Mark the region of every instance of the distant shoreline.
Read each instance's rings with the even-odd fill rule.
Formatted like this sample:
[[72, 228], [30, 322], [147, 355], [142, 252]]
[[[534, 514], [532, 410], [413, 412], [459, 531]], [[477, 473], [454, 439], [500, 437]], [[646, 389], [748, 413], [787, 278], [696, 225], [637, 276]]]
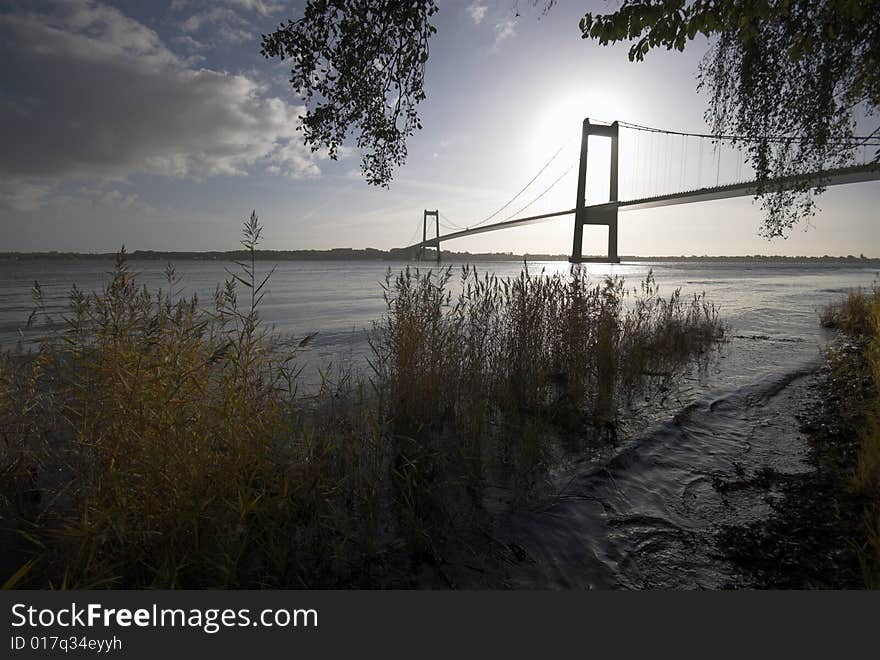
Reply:
[[[403, 249], [390, 250], [338, 248], [327, 250], [257, 250], [255, 256], [261, 260], [288, 261], [412, 261], [410, 255]], [[621, 261], [650, 262], [769, 262], [792, 263], [799, 262], [842, 263], [856, 265], [880, 265], [880, 257], [848, 256], [792, 256], [770, 255], [702, 256], [647, 256], [621, 255]], [[126, 254], [130, 260], [174, 260], [225, 261], [240, 260], [246, 256], [244, 251], [159, 251], [137, 250]], [[565, 261], [569, 255], [551, 254], [478, 253], [442, 251], [442, 259], [448, 261]], [[47, 252], [0, 252], [0, 261], [59, 260], [77, 261], [84, 260], [106, 260], [115, 258], [115, 253], [84, 253], [51, 251]], [[432, 251], [426, 256], [425, 263], [432, 263], [434, 256]]]

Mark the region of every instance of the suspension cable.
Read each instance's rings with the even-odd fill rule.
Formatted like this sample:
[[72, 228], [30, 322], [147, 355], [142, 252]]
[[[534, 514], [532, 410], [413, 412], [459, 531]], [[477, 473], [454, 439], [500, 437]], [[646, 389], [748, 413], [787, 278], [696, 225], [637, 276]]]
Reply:
[[574, 164], [568, 168], [537, 196], [517, 211], [498, 222], [504, 222], [513, 218], [527, 209], [539, 200], [563, 179], [574, 168]]
[[667, 140], [664, 151], [665, 153], [664, 176], [661, 190], [668, 190], [671, 177], [671, 141]]
[[416, 222], [416, 227], [415, 231], [410, 239], [407, 243], [407, 245], [415, 244], [414, 243], [418, 237], [420, 231], [422, 227], [423, 219]]
[[681, 140], [679, 142], [679, 176], [678, 189], [682, 190], [684, 185], [685, 177], [686, 157], [687, 139], [685, 136], [681, 136]]
[[470, 225], [471, 228], [479, 226], [487, 222], [496, 216], [508, 207], [528, 189], [549, 166], [570, 142], [570, 140], [562, 144], [557, 150], [532, 179], [524, 186], [507, 202], [491, 214], [482, 220]]
[[636, 167], [636, 163], [638, 162], [639, 154], [639, 147], [641, 140], [641, 134], [637, 134], [635, 142], [635, 154], [631, 165], [629, 187], [634, 189], [632, 191], [636, 196], [638, 193], [637, 188]]
[[[447, 228], [458, 229], [466, 229], [466, 227], [460, 225], [450, 219], [442, 213], [437, 212], [441, 218], [446, 221]], [[443, 224], [445, 223], [440, 223]]]
[[687, 136], [682, 136], [682, 145], [683, 153], [682, 168], [682, 172], [680, 184], [680, 188], [684, 189], [684, 185], [687, 179], [687, 168], [688, 146], [688, 140]]
[[698, 143], [699, 145], [699, 158], [697, 168], [698, 180], [697, 185], [699, 189], [701, 186], [702, 180], [703, 158], [703, 147], [704, 143], [701, 139]]
[[[812, 140], [795, 136], [783, 136], [763, 135], [759, 136], [712, 134], [676, 131], [618, 121], [618, 126], [646, 132], [673, 135], [682, 135], [691, 137], [718, 140], [749, 142], [758, 142], [762, 141], [783, 143], [808, 142]], [[836, 137], [828, 140], [829, 143], [841, 143], [848, 144], [852, 142], [863, 144], [869, 141], [872, 146], [875, 142], [880, 145], [880, 137], [878, 137], [878, 130], [874, 130], [869, 135]]]

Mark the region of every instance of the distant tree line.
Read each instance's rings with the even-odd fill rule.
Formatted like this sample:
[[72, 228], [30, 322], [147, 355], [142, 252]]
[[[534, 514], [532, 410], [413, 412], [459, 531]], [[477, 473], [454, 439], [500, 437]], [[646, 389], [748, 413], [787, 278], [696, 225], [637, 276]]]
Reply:
[[[412, 261], [416, 255], [405, 249], [382, 250], [371, 248], [360, 249], [348, 248], [335, 248], [328, 250], [254, 250], [254, 257], [259, 260], [280, 261]], [[769, 262], [798, 262], [802, 261], [840, 263], [871, 263], [880, 262], [880, 257], [869, 257], [861, 255], [834, 256], [732, 255], [727, 256], [693, 255], [646, 256], [630, 255], [620, 256], [623, 261], [652, 262], [700, 261], [705, 262], [741, 262], [746, 261]], [[201, 252], [136, 250], [126, 254], [129, 260], [179, 261], [189, 260], [202, 261], [240, 261], [247, 255], [243, 250]], [[454, 252], [443, 250], [442, 259], [447, 262], [521, 261], [566, 261], [569, 256], [561, 254], [534, 254]], [[117, 253], [84, 253], [51, 251], [47, 252], [0, 252], [0, 261], [55, 260], [113, 260]], [[432, 251], [424, 259], [423, 263], [430, 266], [436, 253]]]

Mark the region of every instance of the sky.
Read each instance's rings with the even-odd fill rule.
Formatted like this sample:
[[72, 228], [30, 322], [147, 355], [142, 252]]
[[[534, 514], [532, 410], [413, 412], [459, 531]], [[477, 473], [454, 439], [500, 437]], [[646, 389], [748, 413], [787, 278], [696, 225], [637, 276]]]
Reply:
[[[0, 251], [114, 251], [124, 244], [128, 250], [224, 250], [237, 248], [241, 222], [255, 209], [263, 224], [265, 249], [392, 248], [410, 244], [421, 230], [423, 209], [439, 209], [444, 224], [470, 226], [494, 213], [543, 169], [533, 184], [493, 219], [502, 219], [522, 208], [529, 215], [574, 207], [581, 119], [624, 122], [704, 133], [707, 99], [696, 91], [696, 71], [707, 44], [694, 41], [684, 53], [652, 51], [644, 63], [629, 63], [626, 44], [608, 48], [580, 38], [577, 22], [584, 12], [614, 10], [616, 3], [561, 0], [546, 14], [528, 0], [439, 0], [425, 81], [426, 99], [420, 106], [423, 129], [408, 141], [409, 158], [386, 190], [368, 185], [361, 176], [357, 151], [348, 147], [335, 162], [304, 147], [296, 127], [304, 108], [289, 86], [286, 64], [260, 56], [260, 36], [301, 15], [303, 2], [276, 0], [57, 0], [0, 0], [0, 207]], [[621, 214], [619, 253], [650, 256], [692, 254], [880, 255], [880, 183], [832, 187], [820, 199], [820, 212], [782, 240], [767, 241], [757, 235], [763, 212], [750, 198], [698, 203]], [[736, 152], [724, 153], [718, 167], [690, 141], [652, 142], [648, 135], [631, 133], [621, 139], [621, 196], [655, 185], [694, 187], [743, 174]], [[571, 249], [572, 217], [553, 222], [475, 236], [442, 245], [452, 250], [563, 254]], [[587, 201], [607, 200], [608, 148], [604, 141], [590, 145]], [[605, 229], [587, 227], [583, 253], [604, 252]]]

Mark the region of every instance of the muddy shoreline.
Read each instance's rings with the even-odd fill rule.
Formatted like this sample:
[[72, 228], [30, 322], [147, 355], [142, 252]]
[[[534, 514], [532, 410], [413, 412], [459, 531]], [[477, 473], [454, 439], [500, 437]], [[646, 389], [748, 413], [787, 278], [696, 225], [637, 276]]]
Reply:
[[808, 460], [812, 469], [804, 474], [788, 475], [769, 469], [750, 479], [727, 479], [718, 485], [726, 489], [750, 489], [779, 495], [772, 500], [770, 518], [740, 526], [725, 526], [719, 536], [719, 546], [725, 557], [743, 571], [744, 583], [735, 586], [763, 589], [864, 589], [858, 550], [865, 542], [863, 515], [866, 499], [852, 492], [849, 482], [858, 461], [859, 441], [857, 433], [859, 404], [871, 394], [873, 386], [870, 378], [865, 376], [863, 346], [841, 338], [830, 347], [828, 356], [809, 384], [809, 394], [797, 414], [802, 432], [809, 442]]
[[410, 588], [532, 589], [856, 589], [864, 586], [857, 547], [864, 541], [863, 500], [851, 493], [847, 483], [858, 458], [857, 411], [873, 385], [864, 375], [862, 347], [841, 337], [832, 343], [824, 360], [752, 389], [690, 405], [665, 422], [645, 431], [612, 459], [577, 476], [563, 494], [530, 502], [503, 519], [472, 521], [451, 534], [412, 572]]

